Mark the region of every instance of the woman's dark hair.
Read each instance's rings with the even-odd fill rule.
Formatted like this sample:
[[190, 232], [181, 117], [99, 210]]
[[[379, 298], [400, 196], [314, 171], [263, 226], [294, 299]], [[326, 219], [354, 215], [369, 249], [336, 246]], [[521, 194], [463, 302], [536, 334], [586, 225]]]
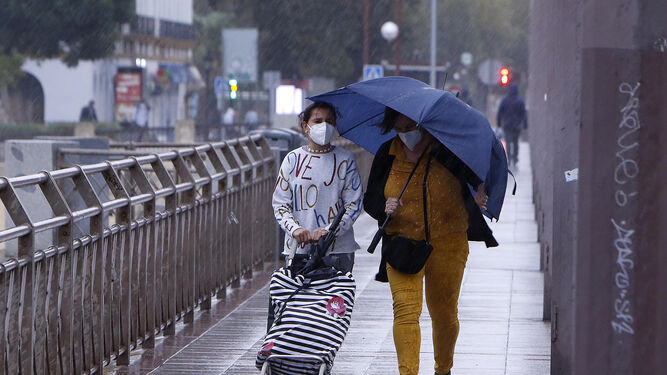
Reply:
[[314, 102], [307, 106], [306, 109], [301, 112], [298, 117], [299, 119], [299, 126], [302, 121], [307, 123], [311, 116], [313, 111], [317, 108], [328, 109], [332, 114], [334, 118], [334, 122], [337, 118], [338, 114], [334, 106], [326, 102], [318, 101], [319, 102]]
[[381, 134], [386, 134], [390, 132], [393, 128], [398, 117], [400, 113], [397, 111], [389, 107], [385, 107], [384, 117], [381, 123], [376, 125], [382, 129]]

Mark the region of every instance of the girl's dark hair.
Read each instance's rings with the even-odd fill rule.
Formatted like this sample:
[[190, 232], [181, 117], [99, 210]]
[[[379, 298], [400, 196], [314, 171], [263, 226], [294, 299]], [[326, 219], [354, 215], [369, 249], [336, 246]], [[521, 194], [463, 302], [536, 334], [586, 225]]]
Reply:
[[314, 109], [319, 108], [328, 109], [332, 114], [334, 118], [334, 122], [337, 118], [338, 114], [334, 106], [326, 102], [318, 101], [319, 102], [314, 102], [307, 106], [298, 116], [299, 120], [299, 126], [302, 121], [307, 123], [311, 116]]
[[386, 134], [390, 132], [393, 128], [395, 124], [396, 120], [400, 113], [397, 111], [389, 107], [385, 107], [384, 117], [381, 123], [376, 125], [382, 129], [381, 134]]

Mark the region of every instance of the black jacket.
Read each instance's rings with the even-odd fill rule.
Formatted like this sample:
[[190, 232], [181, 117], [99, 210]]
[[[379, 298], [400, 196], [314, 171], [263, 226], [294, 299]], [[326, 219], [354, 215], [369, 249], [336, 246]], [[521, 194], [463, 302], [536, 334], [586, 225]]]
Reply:
[[[484, 241], [487, 247], [494, 247], [498, 244], [486, 222], [470, 191], [466, 184], [476, 187], [482, 182], [463, 162], [444, 146], [440, 145], [431, 151], [434, 158], [450, 171], [459, 180], [463, 197], [469, 220], [467, 233], [469, 241]], [[386, 199], [384, 195], [384, 190], [394, 159], [394, 155], [388, 155], [392, 139], [382, 145], [376, 153], [373, 161], [363, 202], [365, 211], [381, 225], [386, 218], [385, 209]]]
[[508, 93], [501, 101], [497, 115], [497, 127], [513, 130], [511, 129], [516, 129], [518, 130], [527, 128], [527, 118], [525, 105], [523, 100], [518, 95], [518, 88], [515, 84], [511, 84]]

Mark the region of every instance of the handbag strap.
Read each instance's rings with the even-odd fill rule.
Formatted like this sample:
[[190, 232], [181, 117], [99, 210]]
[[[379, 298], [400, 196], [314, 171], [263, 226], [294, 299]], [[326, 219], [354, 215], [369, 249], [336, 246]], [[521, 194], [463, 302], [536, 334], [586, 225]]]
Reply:
[[397, 198], [397, 200], [401, 198], [409, 183], [420, 163], [423, 157], [429, 150], [430, 146], [432, 142], [430, 142], [423, 151], [418, 158], [416, 163], [409, 175], [404, 185]]
[[428, 221], [427, 206], [427, 179], [431, 163], [432, 158], [433, 154], [429, 152], [429, 156], [426, 164], [425, 169], [424, 177], [422, 185], [423, 199], [424, 223], [425, 233], [425, 237], [426, 243], [430, 243], [430, 234]]

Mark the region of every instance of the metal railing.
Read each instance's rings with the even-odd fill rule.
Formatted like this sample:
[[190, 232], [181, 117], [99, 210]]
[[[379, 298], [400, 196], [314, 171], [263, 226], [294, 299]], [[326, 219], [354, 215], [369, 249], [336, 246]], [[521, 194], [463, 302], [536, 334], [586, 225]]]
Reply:
[[[0, 339], [1, 374], [43, 374], [100, 373], [103, 366], [115, 359], [119, 365], [129, 364], [129, 351], [139, 346], [153, 347], [156, 334], [173, 335], [176, 321], [192, 322], [194, 308], [209, 309], [213, 296], [224, 297], [227, 286], [239, 283], [241, 277], [249, 277], [253, 268], [275, 252], [276, 227], [270, 203], [277, 162], [265, 139], [259, 135], [219, 143], [203, 145], [156, 154], [139, 156], [11, 178], [0, 177], [0, 198], [15, 226], [0, 231], [0, 242], [18, 239], [18, 257], [0, 264]], [[39, 188], [53, 213], [53, 217], [33, 222], [15, 192], [26, 187]], [[76, 187], [70, 194], [78, 194], [85, 204], [81, 209], [71, 210], [62, 188], [66, 179]], [[47, 230], [55, 231], [53, 246], [42, 249], [34, 247], [35, 234]], [[73, 234], [74, 225], [83, 221], [89, 221], [89, 233], [77, 238]], [[100, 194], [90, 182], [97, 177], [106, 182], [108, 194]]]

